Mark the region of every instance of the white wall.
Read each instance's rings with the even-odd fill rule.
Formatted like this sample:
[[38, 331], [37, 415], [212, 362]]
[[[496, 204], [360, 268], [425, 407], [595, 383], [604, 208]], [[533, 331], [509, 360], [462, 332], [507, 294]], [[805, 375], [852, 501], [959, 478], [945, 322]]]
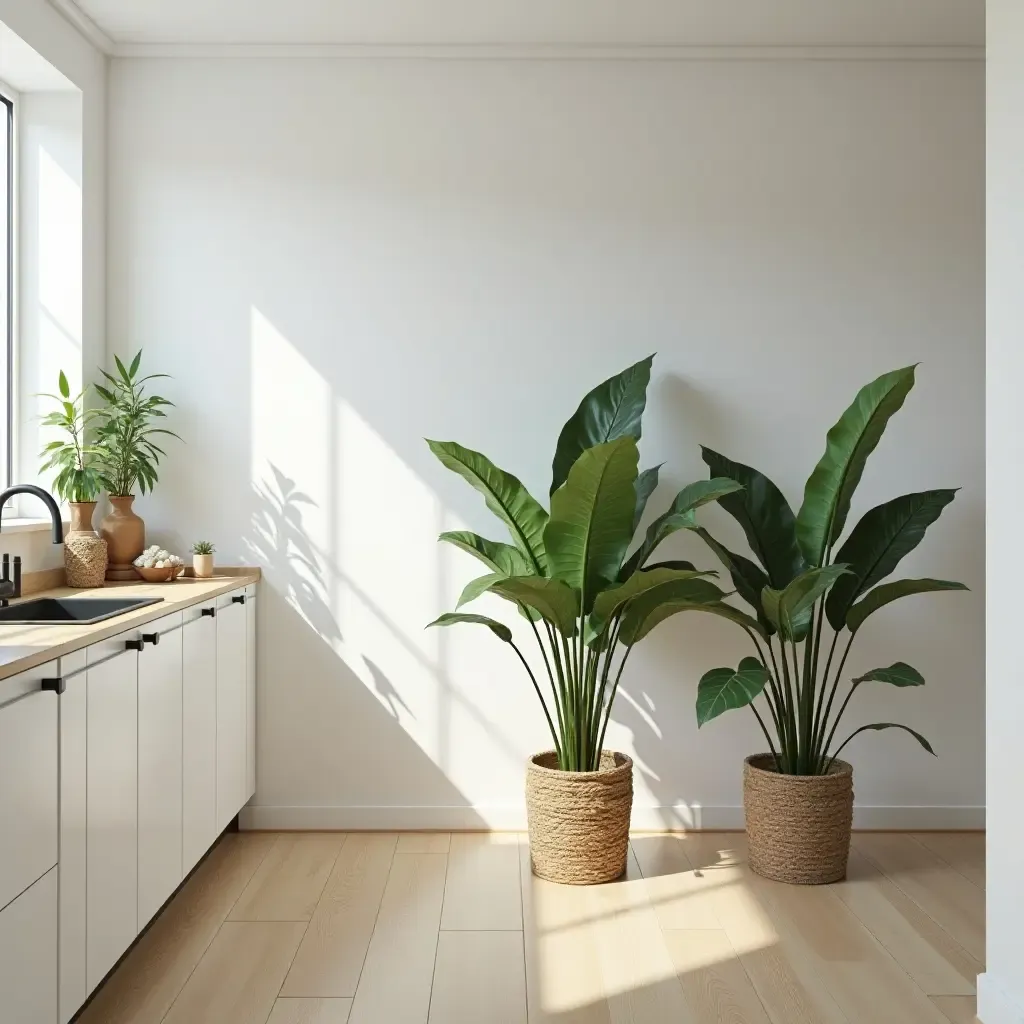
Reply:
[[1024, 321], [1024, 298], [1020, 287], [1024, 236], [1024, 8], [1015, 0], [990, 0], [988, 7], [987, 81], [987, 238], [987, 582], [989, 599], [987, 621], [987, 969], [978, 984], [978, 1014], [984, 1024], [1024, 1024], [1024, 967], [1020, 927], [1024, 906], [1024, 878], [1020, 870], [1024, 836], [1019, 793], [1021, 735], [1024, 730], [1024, 694], [1020, 682], [1016, 585], [1020, 563], [1017, 507], [1023, 496], [1018, 467], [1024, 463], [1024, 413], [1018, 396], [1024, 374], [1024, 349], [1021, 326]]
[[[542, 718], [513, 660], [483, 631], [424, 632], [423, 625], [451, 605], [476, 563], [434, 543], [438, 532], [461, 523], [496, 534], [479, 498], [432, 459], [422, 437], [453, 438], [485, 452], [544, 496], [556, 432], [589, 386], [657, 349], [642, 461], [668, 461], [658, 510], [681, 483], [704, 475], [698, 441], [765, 468], [797, 504], [826, 432], [860, 385], [883, 371], [921, 359], [920, 385], [870, 463], [854, 512], [908, 490], [961, 485], [962, 493], [903, 571], [965, 580], [972, 594], [924, 597], [894, 606], [865, 629], [851, 672], [906, 658], [928, 677], [924, 692], [865, 691], [849, 722], [900, 719], [926, 733], [941, 756], [933, 761], [904, 736], [872, 733], [853, 750], [861, 824], [979, 826], [983, 801], [983, 66], [973, 62], [822, 61], [640, 62], [169, 59], [112, 63], [110, 106], [109, 316], [111, 346], [124, 354], [144, 344], [148, 367], [175, 375], [167, 385], [187, 447], [173, 450], [157, 495], [138, 504], [151, 527], [178, 548], [209, 534], [225, 562], [256, 561], [267, 569], [260, 612], [259, 823], [365, 826], [521, 825], [524, 757], [546, 744]], [[721, 623], [677, 618], [634, 655], [610, 742], [637, 755], [637, 824], [739, 824], [741, 756], [762, 746], [752, 716], [731, 715], [697, 734], [692, 703], [700, 673], [742, 656], [737, 636]], [[706, 519], [735, 542], [735, 530], [714, 510]], [[711, 562], [685, 538], [673, 550]]]
[[[42, 387], [52, 391], [58, 365], [64, 368], [72, 380], [90, 380], [105, 354], [106, 112], [107, 60], [44, 0], [0, 0], [0, 20], [68, 80], [77, 92], [22, 92], [20, 109], [21, 185], [19, 319], [22, 330], [19, 357], [19, 418], [15, 473], [16, 482], [36, 482], [38, 477], [39, 405], [33, 396]], [[62, 550], [35, 534], [17, 533], [4, 537], [3, 550], [23, 556], [25, 572], [62, 565]], [[46, 513], [39, 505], [26, 501], [21, 512], [32, 517]]]

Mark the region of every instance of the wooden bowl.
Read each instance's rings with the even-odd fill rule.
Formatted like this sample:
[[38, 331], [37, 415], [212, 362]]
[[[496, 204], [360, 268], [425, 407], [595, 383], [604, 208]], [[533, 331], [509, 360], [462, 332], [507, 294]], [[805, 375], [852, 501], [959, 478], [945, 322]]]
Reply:
[[160, 583], [172, 581], [177, 574], [178, 567], [147, 568], [135, 566], [135, 571], [141, 579], [151, 583]]

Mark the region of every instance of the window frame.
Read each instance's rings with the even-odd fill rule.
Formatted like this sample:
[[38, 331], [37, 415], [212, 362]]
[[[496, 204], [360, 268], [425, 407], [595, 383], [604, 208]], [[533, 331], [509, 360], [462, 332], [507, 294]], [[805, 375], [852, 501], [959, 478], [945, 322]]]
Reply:
[[[0, 240], [5, 249], [7, 301], [3, 317], [2, 351], [0, 356], [3, 360], [6, 373], [6, 384], [2, 396], [4, 407], [0, 412], [6, 416], [6, 444], [0, 447], [0, 486], [7, 487], [13, 483], [16, 446], [16, 407], [18, 274], [17, 270], [18, 248], [18, 139], [17, 124], [18, 92], [0, 80], [0, 118], [4, 119], [0, 130], [6, 134], [6, 164], [0, 168], [0, 174], [4, 175], [6, 187], [6, 237]], [[3, 518], [17, 517], [19, 511], [15, 502], [8, 502], [0, 512]]]

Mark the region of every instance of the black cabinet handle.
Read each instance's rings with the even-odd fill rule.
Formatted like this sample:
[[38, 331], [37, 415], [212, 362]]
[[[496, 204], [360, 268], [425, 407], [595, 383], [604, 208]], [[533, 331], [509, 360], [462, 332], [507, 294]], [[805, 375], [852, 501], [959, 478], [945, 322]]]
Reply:
[[244, 595], [232, 596], [232, 602], [236, 604], [244, 605], [246, 602], [246, 596]]
[[207, 608], [201, 608], [201, 617], [205, 617], [207, 616], [213, 618], [216, 616], [216, 607], [211, 607]]
[[143, 640], [129, 640], [125, 641], [125, 649], [129, 650], [142, 651], [144, 644]]
[[154, 645], [159, 644], [160, 638], [160, 632], [154, 632], [156, 633], [143, 634], [142, 639], [143, 643], [150, 643]]
[[64, 693], [66, 689], [65, 679], [61, 676], [56, 678], [47, 678], [42, 680], [40, 688], [44, 691], [51, 691], [58, 695]]

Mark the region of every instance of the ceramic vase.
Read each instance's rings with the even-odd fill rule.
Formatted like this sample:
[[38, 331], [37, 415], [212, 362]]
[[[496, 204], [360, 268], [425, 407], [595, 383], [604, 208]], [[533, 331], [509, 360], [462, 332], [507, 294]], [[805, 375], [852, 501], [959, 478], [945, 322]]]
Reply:
[[134, 570], [133, 562], [145, 549], [145, 523], [133, 510], [134, 496], [110, 496], [112, 511], [101, 520], [100, 533], [108, 546], [108, 566], [105, 579], [115, 581], [134, 580], [138, 578]]

